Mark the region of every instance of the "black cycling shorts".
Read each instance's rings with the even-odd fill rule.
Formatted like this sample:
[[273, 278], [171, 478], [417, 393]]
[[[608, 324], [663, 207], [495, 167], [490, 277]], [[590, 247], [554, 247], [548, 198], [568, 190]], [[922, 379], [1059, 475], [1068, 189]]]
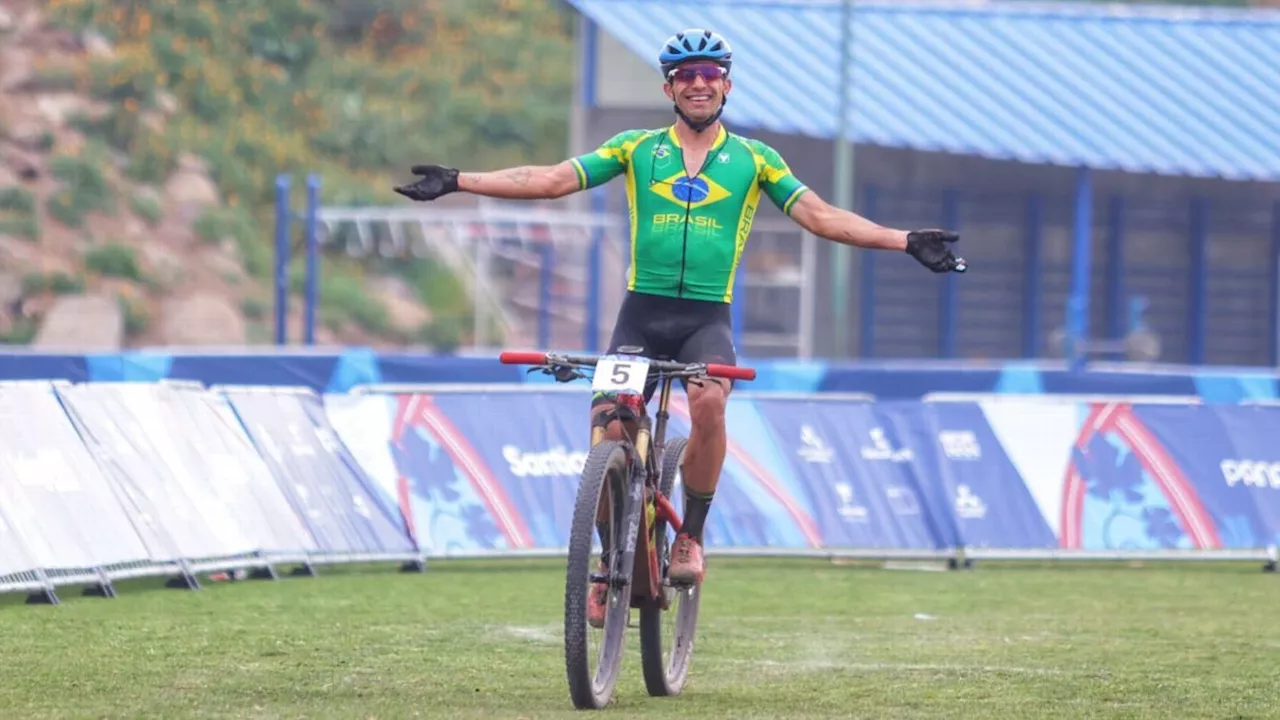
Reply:
[[[728, 303], [676, 298], [632, 292], [628, 292], [621, 305], [607, 351], [610, 355], [618, 352], [622, 346], [640, 347], [638, 352], [628, 352], [657, 360], [664, 360], [685, 363], [736, 364], [736, 351], [733, 343], [731, 309]], [[645, 403], [651, 399], [657, 387], [657, 379], [652, 374], [645, 387]], [[610, 400], [598, 393], [593, 399], [593, 404]]]

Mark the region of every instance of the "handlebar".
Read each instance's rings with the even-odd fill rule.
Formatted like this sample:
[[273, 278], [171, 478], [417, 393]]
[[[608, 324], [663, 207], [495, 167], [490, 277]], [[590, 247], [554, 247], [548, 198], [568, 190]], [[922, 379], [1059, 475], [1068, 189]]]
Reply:
[[[749, 367], [719, 364], [687, 363], [646, 359], [651, 369], [672, 376], [691, 376], [706, 375], [712, 377], [735, 380], [754, 380], [756, 376], [755, 370]], [[500, 361], [505, 364], [537, 365], [544, 366], [594, 367], [601, 356], [583, 356], [541, 352], [521, 351], [502, 351], [499, 356]]]

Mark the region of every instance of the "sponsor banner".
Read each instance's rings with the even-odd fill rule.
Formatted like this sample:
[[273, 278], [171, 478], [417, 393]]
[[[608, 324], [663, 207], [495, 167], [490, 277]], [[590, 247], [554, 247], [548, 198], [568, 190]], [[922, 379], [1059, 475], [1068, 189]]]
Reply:
[[210, 485], [204, 452], [207, 440], [191, 422], [183, 403], [188, 391], [165, 385], [125, 383], [73, 385], [59, 390], [84, 437], [109, 476], [154, 561], [207, 559], [243, 555], [258, 550], [250, 532], [242, 526], [232, 507]]
[[318, 398], [310, 394], [253, 390], [227, 389], [222, 390], [271, 472], [279, 488], [308, 529], [321, 553], [334, 554], [405, 555], [416, 552], [397, 510], [390, 510], [362, 469], [349, 459], [339, 439], [324, 421]]
[[[930, 550], [947, 548], [1124, 550], [1263, 547], [1275, 541], [1280, 518], [1280, 459], [1267, 452], [1272, 423], [1269, 409], [1084, 403], [1068, 399], [1014, 398], [968, 403], [828, 401], [738, 395], [729, 400], [728, 451], [704, 538], [710, 547]], [[558, 548], [565, 545], [588, 440], [586, 394], [531, 390], [523, 392], [329, 396], [326, 409], [334, 427], [385, 499], [399, 504], [423, 548], [432, 556], [486, 549]], [[687, 400], [679, 393], [672, 398], [668, 439], [689, 435]], [[682, 476], [671, 499], [683, 511]]]
[[919, 450], [903, 444], [897, 429], [869, 403], [792, 400], [757, 400], [760, 410], [772, 427], [775, 438], [792, 452], [787, 455], [820, 531], [821, 544], [828, 547], [935, 549], [945, 544], [933, 522], [918, 481]]
[[567, 547], [577, 491], [589, 446], [589, 394], [555, 392], [481, 393], [399, 395], [392, 440], [398, 468], [408, 479], [417, 495], [441, 499], [451, 505], [451, 513], [467, 525], [463, 547], [519, 549]]
[[[1060, 546], [1066, 548], [1103, 549], [1203, 549], [1221, 547], [1218, 530], [1187, 480], [1184, 470], [1128, 403], [1091, 403], [1078, 406], [1081, 419], [1063, 480]], [[1185, 418], [1196, 411], [1185, 405], [1176, 411]], [[1213, 437], [1194, 440], [1199, 448], [1213, 442]]]
[[1010, 549], [1053, 548], [1059, 543], [1049, 523], [987, 419], [981, 407], [973, 403], [939, 403], [918, 406], [921, 415], [919, 429], [930, 434], [936, 441], [938, 476], [938, 488], [943, 492], [937, 500], [953, 519], [960, 542], [966, 547]]
[[1169, 501], [1169, 515], [1155, 515], [1150, 521], [1158, 524], [1151, 534], [1167, 544], [1182, 543], [1198, 548], [1253, 548], [1280, 541], [1280, 443], [1280, 408], [1225, 406], [1138, 406], [1121, 420], [1134, 426], [1125, 434], [1131, 439], [1135, 450], [1120, 463], [1136, 466], [1116, 475], [1110, 490], [1131, 500], [1144, 490], [1137, 467], [1155, 480]]
[[395, 498], [419, 547], [427, 556], [442, 556], [482, 550], [511, 549], [476, 485], [462, 463], [456, 462], [448, 447], [423, 419], [410, 395], [335, 395], [325, 397], [326, 412], [335, 431], [370, 477], [382, 498]]
[[[792, 444], [780, 440], [760, 403], [731, 395], [726, 413], [727, 451], [721, 475], [704, 530], [704, 543], [707, 547], [819, 549], [823, 544], [821, 529], [804, 483], [786, 453]], [[667, 433], [668, 442], [677, 437], [689, 438], [691, 425], [688, 405], [684, 396], [673, 393], [669, 407], [671, 415]], [[683, 474], [672, 488], [677, 510], [683, 512]]]

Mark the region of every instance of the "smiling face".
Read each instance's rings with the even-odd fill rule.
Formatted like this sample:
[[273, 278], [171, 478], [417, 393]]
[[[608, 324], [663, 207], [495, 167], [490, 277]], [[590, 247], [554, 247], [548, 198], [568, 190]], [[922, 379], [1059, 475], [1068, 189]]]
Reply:
[[731, 88], [731, 80], [724, 76], [722, 68], [713, 62], [705, 61], [698, 61], [684, 64], [676, 68], [664, 87], [665, 92], [675, 103], [682, 113], [695, 122], [702, 121], [712, 116], [720, 107]]

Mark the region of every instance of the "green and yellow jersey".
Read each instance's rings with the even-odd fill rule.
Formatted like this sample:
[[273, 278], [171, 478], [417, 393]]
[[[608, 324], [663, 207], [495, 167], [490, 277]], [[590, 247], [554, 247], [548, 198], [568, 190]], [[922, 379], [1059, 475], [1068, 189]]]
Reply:
[[579, 190], [595, 187], [625, 173], [631, 240], [631, 262], [628, 279], [628, 290], [656, 295], [723, 302], [732, 301], [734, 277], [748, 238], [761, 193], [788, 215], [797, 200], [808, 188], [797, 179], [777, 152], [765, 143], [730, 133], [721, 126], [700, 174], [686, 178], [682, 149], [673, 127], [651, 130], [630, 130], [617, 134], [593, 152], [570, 160], [578, 176]]

